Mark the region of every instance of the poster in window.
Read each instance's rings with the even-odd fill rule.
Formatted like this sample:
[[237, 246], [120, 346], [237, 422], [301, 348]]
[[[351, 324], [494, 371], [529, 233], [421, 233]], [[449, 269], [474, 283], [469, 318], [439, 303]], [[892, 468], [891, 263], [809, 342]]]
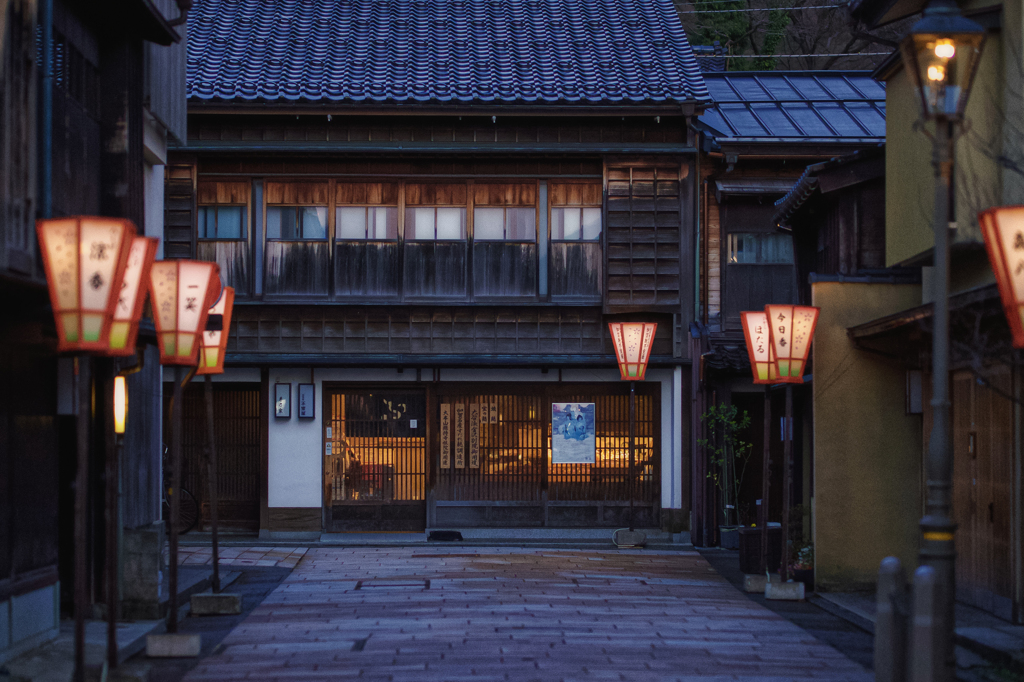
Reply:
[[298, 384], [298, 417], [301, 419], [315, 419], [315, 384], [310, 383], [308, 384]]
[[595, 407], [595, 403], [552, 403], [552, 463], [596, 463]]
[[469, 468], [479, 468], [480, 416], [480, 407], [479, 403], [475, 402], [470, 405], [469, 424]]
[[455, 404], [454, 426], [455, 434], [455, 448], [454, 459], [456, 468], [465, 468], [465, 445], [466, 407], [465, 403], [460, 402]]
[[451, 406], [447, 402], [441, 405], [441, 441], [440, 468], [447, 469], [451, 467]]

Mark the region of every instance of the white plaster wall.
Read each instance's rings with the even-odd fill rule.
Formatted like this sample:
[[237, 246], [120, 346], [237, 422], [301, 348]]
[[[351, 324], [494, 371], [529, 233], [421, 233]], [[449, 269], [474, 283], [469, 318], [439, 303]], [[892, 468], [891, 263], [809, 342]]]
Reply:
[[[269, 403], [265, 407], [270, 415], [268, 466], [268, 507], [311, 508], [320, 508], [322, 504], [321, 484], [322, 480], [322, 392], [320, 383], [316, 381], [315, 402], [315, 419], [299, 419], [297, 405], [298, 383], [311, 383], [311, 371], [307, 369], [271, 369], [269, 378], [270, 388]], [[287, 419], [274, 417], [274, 383], [291, 383], [291, 417]]]

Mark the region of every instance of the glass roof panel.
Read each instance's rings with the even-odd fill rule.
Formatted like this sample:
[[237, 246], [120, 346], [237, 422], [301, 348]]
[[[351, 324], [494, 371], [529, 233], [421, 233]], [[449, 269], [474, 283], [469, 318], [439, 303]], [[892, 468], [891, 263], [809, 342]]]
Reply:
[[848, 112], [837, 104], [829, 103], [818, 103], [813, 106], [821, 116], [837, 131], [840, 136], [849, 137], [860, 137], [868, 135], [855, 121]]
[[713, 101], [717, 102], [728, 101], [737, 101], [740, 99], [730, 86], [727, 80], [723, 78], [717, 78], [705, 77], [705, 83]]
[[842, 76], [823, 76], [818, 77], [819, 82], [829, 90], [836, 99], [857, 99], [862, 98], [862, 95], [850, 86]]
[[727, 136], [732, 136], [733, 132], [731, 128], [716, 108], [710, 108], [700, 115], [699, 120], [709, 126], [717, 130]]
[[862, 103], [854, 102], [847, 105], [848, 111], [874, 136], [884, 137], [886, 130], [884, 117], [869, 103]]
[[768, 129], [768, 135], [771, 137], [790, 137], [802, 135], [786, 117], [779, 105], [773, 103], [771, 104], [752, 104], [751, 106], [755, 114], [758, 116]]
[[790, 81], [800, 92], [803, 98], [815, 100], [831, 100], [835, 99], [823, 89], [813, 77], [807, 76], [791, 76]]
[[885, 86], [872, 78], [864, 76], [848, 76], [847, 79], [856, 89], [863, 93], [864, 97], [870, 98], [885, 99]]
[[730, 83], [739, 94], [742, 100], [747, 101], [765, 101], [773, 99], [753, 77], [743, 76], [745, 77], [733, 77], [729, 78]]
[[787, 83], [785, 79], [778, 76], [766, 75], [759, 77], [761, 83], [776, 100], [783, 100], [802, 99], [803, 97]]

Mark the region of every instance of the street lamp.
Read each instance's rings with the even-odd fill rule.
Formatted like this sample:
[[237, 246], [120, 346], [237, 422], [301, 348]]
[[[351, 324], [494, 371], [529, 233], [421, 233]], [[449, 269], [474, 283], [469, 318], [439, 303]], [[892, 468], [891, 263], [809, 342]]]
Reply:
[[610, 322], [609, 327], [622, 380], [629, 381], [630, 389], [629, 418], [629, 454], [628, 483], [630, 508], [629, 515], [629, 530], [631, 534], [634, 530], [634, 494], [635, 440], [635, 382], [644, 378], [658, 323], [630, 322]]
[[1012, 333], [1014, 348], [1024, 348], [1024, 206], [1008, 206], [988, 209], [979, 214], [979, 222], [982, 229], [990, 263], [995, 274], [1007, 320]]
[[218, 530], [217, 454], [215, 443], [212, 374], [223, 374], [224, 358], [229, 332], [234, 300], [234, 288], [224, 287], [219, 299], [209, 309], [205, 330], [201, 338], [201, 348], [200, 359], [197, 375], [205, 375], [205, 396], [207, 419], [208, 459], [207, 463], [210, 506], [211, 537], [213, 568], [213, 579], [212, 592], [220, 592]]
[[951, 186], [953, 127], [962, 120], [985, 37], [985, 28], [963, 17], [954, 0], [933, 0], [924, 11], [924, 17], [913, 26], [901, 45], [904, 65], [919, 92], [923, 119], [935, 121], [933, 141], [933, 163], [935, 178], [933, 285], [932, 397], [933, 419], [926, 465], [927, 495], [925, 516], [920, 521], [922, 536], [920, 563], [934, 570], [937, 595], [935, 633], [930, 659], [938, 679], [944, 682], [955, 679], [954, 639], [955, 550], [954, 541], [955, 525], [951, 518], [951, 497], [953, 466], [949, 389], [949, 323], [948, 300], [949, 254], [949, 201]]
[[[85, 679], [85, 613], [88, 607], [88, 586], [87, 582], [88, 548], [87, 523], [91, 397], [91, 355], [110, 356], [110, 332], [135, 230], [132, 222], [122, 219], [92, 216], [74, 216], [63, 218], [38, 220], [36, 227], [58, 338], [58, 352], [74, 353], [77, 469], [75, 483], [74, 516], [74, 611], [75, 615], [74, 656], [74, 681], [79, 682]], [[111, 594], [108, 608], [114, 611], [116, 594]]]
[[[178, 519], [180, 511], [181, 446], [182, 436], [182, 385], [190, 380], [196, 371], [201, 343], [200, 338], [205, 330], [209, 309], [216, 301], [221, 289], [218, 266], [214, 263], [188, 260], [172, 260], [155, 262], [151, 268], [149, 285], [152, 298], [161, 364], [175, 366], [173, 395], [170, 407], [171, 435], [171, 480], [167, 488], [170, 499], [169, 557], [169, 599], [167, 631], [174, 634], [177, 630], [178, 544]], [[191, 368], [187, 375], [183, 375], [185, 366]]]

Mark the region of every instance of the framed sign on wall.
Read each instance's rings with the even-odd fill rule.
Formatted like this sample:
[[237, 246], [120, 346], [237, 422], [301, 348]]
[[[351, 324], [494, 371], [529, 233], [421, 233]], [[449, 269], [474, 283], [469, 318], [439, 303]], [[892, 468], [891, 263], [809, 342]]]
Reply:
[[315, 384], [310, 383], [298, 384], [298, 393], [297, 397], [298, 403], [298, 417], [301, 419], [315, 419]]
[[274, 392], [275, 398], [275, 418], [290, 419], [291, 415], [290, 390], [291, 383], [275, 383], [275, 388]]

